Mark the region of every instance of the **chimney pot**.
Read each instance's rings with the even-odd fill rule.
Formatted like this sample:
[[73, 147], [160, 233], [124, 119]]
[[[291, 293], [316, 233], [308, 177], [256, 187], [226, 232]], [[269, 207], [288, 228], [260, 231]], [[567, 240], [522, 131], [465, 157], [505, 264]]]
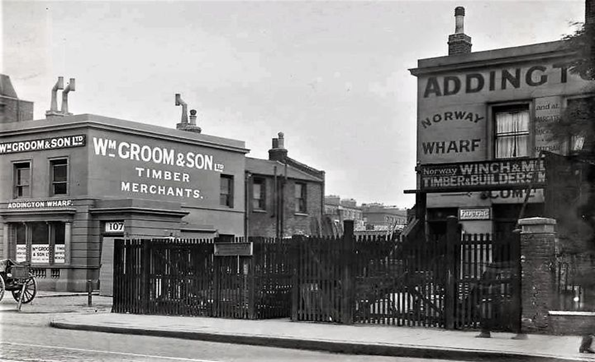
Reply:
[[466, 54], [471, 53], [471, 49], [472, 45], [471, 41], [471, 37], [465, 34], [464, 29], [464, 21], [465, 11], [464, 7], [455, 7], [455, 33], [449, 36], [448, 41], [448, 55], [455, 55]]
[[195, 109], [191, 109], [193, 110], [190, 110], [190, 114], [189, 118], [190, 120], [190, 124], [195, 125], [196, 125], [196, 123], [197, 115], [196, 117], [197, 111]]
[[455, 10], [455, 34], [464, 34], [464, 21], [465, 11], [464, 7], [457, 7]]
[[269, 160], [273, 160], [278, 161], [285, 162], [288, 152], [284, 146], [284, 134], [281, 132], [278, 133], [278, 138], [272, 138], [272, 149], [269, 150]]

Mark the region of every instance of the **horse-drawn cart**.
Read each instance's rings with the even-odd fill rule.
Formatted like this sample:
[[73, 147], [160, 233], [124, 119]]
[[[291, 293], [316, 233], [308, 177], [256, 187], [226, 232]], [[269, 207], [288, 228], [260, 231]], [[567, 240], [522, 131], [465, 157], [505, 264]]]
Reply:
[[0, 302], [4, 295], [5, 291], [11, 291], [13, 297], [17, 302], [28, 303], [34, 299], [37, 289], [37, 284], [31, 272], [30, 264], [26, 262], [22, 263], [18, 263], [9, 259], [4, 260], [0, 260]]

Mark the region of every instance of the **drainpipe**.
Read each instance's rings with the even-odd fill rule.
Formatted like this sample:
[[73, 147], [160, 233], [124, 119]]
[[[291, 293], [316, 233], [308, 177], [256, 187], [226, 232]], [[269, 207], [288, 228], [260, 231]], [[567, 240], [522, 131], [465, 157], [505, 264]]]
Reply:
[[245, 237], [245, 241], [248, 242], [249, 232], [249, 218], [251, 207], [250, 208], [251, 182], [252, 176], [250, 172], [246, 172], [245, 181], [245, 221], [244, 225], [245, 233], [244, 232]]

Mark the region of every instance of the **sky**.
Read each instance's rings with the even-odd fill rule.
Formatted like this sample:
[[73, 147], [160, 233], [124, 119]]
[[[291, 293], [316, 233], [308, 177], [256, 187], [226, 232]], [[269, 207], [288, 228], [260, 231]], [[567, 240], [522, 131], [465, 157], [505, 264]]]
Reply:
[[409, 208], [414, 205], [414, 197], [402, 191], [415, 188], [416, 79], [408, 70], [417, 66], [417, 60], [447, 55], [447, 35], [454, 33], [454, 7], [466, 7], [465, 33], [472, 38], [473, 52], [557, 40], [573, 31], [572, 22], [584, 22], [584, 0], [526, 1], [493, 0], [473, 1], [252, 1], [57, 1], [1, 0], [0, 71], [10, 76], [19, 98], [35, 102], [35, 119], [43, 119], [50, 104], [51, 89], [59, 76], [76, 79], [76, 91], [69, 94], [69, 111], [75, 114], [87, 113], [173, 128], [181, 120], [181, 107], [175, 107], [174, 94], [179, 93], [190, 109], [197, 109], [197, 123], [205, 134], [245, 141], [250, 157], [267, 158], [272, 139], [283, 131], [289, 156], [312, 167], [326, 172], [326, 194], [355, 199], [359, 204], [375, 202]]

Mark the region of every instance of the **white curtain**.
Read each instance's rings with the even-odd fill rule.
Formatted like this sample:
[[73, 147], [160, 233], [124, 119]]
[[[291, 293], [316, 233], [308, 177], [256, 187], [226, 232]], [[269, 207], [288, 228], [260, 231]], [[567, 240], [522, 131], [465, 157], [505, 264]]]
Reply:
[[515, 111], [499, 112], [495, 114], [496, 122], [496, 158], [510, 158], [528, 156], [529, 126], [529, 113], [527, 109], [522, 111]]

